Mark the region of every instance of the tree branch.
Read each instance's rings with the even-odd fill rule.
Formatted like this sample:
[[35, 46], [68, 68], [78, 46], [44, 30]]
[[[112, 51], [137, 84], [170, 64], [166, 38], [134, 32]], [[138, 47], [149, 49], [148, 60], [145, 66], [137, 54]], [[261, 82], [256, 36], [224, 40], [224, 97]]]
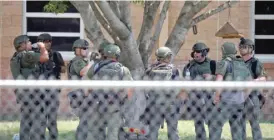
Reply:
[[85, 26], [85, 30], [87, 34], [87, 37], [91, 40], [94, 45], [94, 46], [97, 50], [99, 46], [103, 41], [107, 41], [104, 36], [97, 22], [97, 20], [93, 12], [93, 11], [89, 5], [89, 3], [85, 1], [70, 1], [73, 6], [79, 11], [83, 20]]
[[112, 30], [117, 34], [120, 39], [125, 39], [129, 37], [130, 33], [130, 32], [127, 28], [113, 12], [113, 11], [109, 9], [111, 9], [109, 5], [106, 1], [96, 1], [97, 4], [101, 10], [104, 15], [104, 16], [108, 22]]
[[132, 31], [131, 18], [131, 6], [130, 1], [120, 1], [119, 5], [120, 11], [121, 12], [120, 15], [121, 15], [120, 18], [121, 20], [126, 26], [129, 30], [130, 31]]
[[114, 34], [116, 33], [112, 31], [108, 23], [104, 17], [103, 17], [98, 9], [95, 4], [94, 1], [89, 1], [89, 3], [94, 12], [95, 15], [97, 19], [104, 28], [113, 39], [115, 42], [119, 42], [120, 40], [118, 38], [117, 34]]
[[185, 1], [184, 5], [182, 8], [178, 18], [175, 25], [172, 30], [172, 31], [169, 36], [167, 41], [165, 44], [165, 46], [170, 48], [175, 56], [179, 51], [184, 42], [185, 38], [185, 34], [186, 35], [188, 31], [191, 26], [191, 22], [194, 15], [193, 8], [195, 6], [192, 1]]
[[119, 19], [121, 18], [121, 13], [119, 7], [120, 9], [119, 5], [119, 1], [108, 1], [109, 5], [110, 6], [112, 10]]
[[147, 39], [148, 41], [151, 36], [151, 32], [155, 16], [157, 12], [157, 10], [160, 4], [160, 1], [145, 1], [144, 12], [143, 17], [143, 21], [141, 29], [137, 40], [137, 45], [139, 46], [139, 50], [141, 48], [140, 46], [141, 43], [146, 41]]
[[240, 1], [228, 1], [223, 4], [214, 9], [209, 10], [209, 11], [198, 16], [193, 19], [192, 24], [193, 25], [194, 25], [208, 18], [213, 15], [225, 10], [226, 9], [235, 4]]
[[161, 31], [162, 31], [162, 27], [166, 18], [166, 15], [169, 8], [170, 2], [171, 1], [165, 1], [165, 2], [161, 11], [160, 16], [156, 25], [154, 34], [152, 38], [151, 37], [151, 41], [147, 51], [148, 55], [148, 59], [151, 55], [152, 51], [155, 46], [156, 41], [159, 39]]
[[201, 1], [197, 3], [193, 3], [194, 7], [194, 16], [201, 11], [206, 7], [209, 6], [207, 5], [213, 1]]

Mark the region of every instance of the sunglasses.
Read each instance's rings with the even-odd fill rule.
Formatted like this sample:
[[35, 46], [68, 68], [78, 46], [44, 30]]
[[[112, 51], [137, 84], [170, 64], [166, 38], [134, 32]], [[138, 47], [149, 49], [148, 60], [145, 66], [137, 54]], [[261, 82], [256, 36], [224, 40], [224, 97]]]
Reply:
[[87, 50], [87, 48], [80, 48], [83, 50]]
[[199, 53], [203, 52], [200, 50], [195, 50], [194, 52]]
[[241, 49], [245, 49], [249, 47], [248, 45], [239, 45], [240, 50]]

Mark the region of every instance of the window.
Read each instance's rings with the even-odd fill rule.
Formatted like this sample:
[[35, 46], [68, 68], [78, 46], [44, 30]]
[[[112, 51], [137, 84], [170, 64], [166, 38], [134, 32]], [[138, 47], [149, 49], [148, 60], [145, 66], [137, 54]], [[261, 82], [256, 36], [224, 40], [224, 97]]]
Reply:
[[272, 26], [274, 23], [274, 1], [249, 1], [252, 3], [251, 10], [251, 26], [252, 30], [251, 35], [254, 40], [256, 48], [255, 49], [255, 55], [263, 62], [274, 62], [274, 29]]
[[44, 11], [43, 8], [49, 1], [30, 1], [26, 0], [28, 1], [24, 1], [23, 12], [24, 13], [23, 20], [23, 33], [29, 35], [31, 42], [37, 42], [37, 36], [42, 33], [47, 33], [51, 34], [52, 38], [53, 38], [52, 49], [60, 52], [65, 60], [69, 60], [73, 58], [74, 54], [72, 51], [72, 45], [74, 41], [80, 38], [84, 38], [84, 26], [82, 21], [80, 15], [77, 10], [73, 5], [69, 4], [68, 10], [64, 13], [60, 14], [49, 13]]

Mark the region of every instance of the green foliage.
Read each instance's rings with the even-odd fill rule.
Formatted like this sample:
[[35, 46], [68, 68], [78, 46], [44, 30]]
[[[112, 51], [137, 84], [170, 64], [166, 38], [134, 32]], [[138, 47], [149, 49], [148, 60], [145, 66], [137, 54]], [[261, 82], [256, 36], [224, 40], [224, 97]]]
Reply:
[[[69, 7], [70, 2], [66, 0], [62, 0], [58, 1], [54, 0], [50, 0], [48, 4], [44, 6], [44, 11], [47, 12], [58, 14], [58, 13], [62, 13], [66, 12]], [[133, 1], [129, 1], [132, 3], [144, 6], [145, 0], [131, 0]]]
[[144, 5], [145, 1], [146, 0], [132, 0], [129, 2], [140, 5]]
[[62, 1], [64, 0], [60, 1], [50, 0], [48, 4], [44, 6], [44, 11], [53, 13], [57, 14], [60, 13], [65, 13], [63, 12], [67, 11], [67, 9], [69, 6], [68, 7], [69, 1]]

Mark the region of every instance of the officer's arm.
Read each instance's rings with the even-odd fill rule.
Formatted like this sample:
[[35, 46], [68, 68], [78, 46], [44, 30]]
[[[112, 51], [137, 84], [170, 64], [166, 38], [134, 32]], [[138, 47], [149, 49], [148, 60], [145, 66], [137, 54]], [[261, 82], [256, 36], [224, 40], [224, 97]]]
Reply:
[[[132, 75], [131, 74], [128, 68], [126, 67], [122, 67], [123, 69], [123, 74], [124, 72], [123, 79], [124, 80], [133, 81]], [[126, 92], [127, 94], [128, 99], [131, 99], [133, 95], [134, 91], [134, 89], [132, 88], [128, 88]]]
[[83, 60], [78, 60], [73, 63], [73, 67], [76, 73], [80, 75], [82, 77], [85, 75], [91, 66], [92, 65], [88, 64]]
[[94, 75], [94, 65], [92, 66], [91, 67], [88, 71], [86, 76], [88, 79], [92, 79], [92, 78]]
[[[177, 96], [177, 99], [184, 100], [186, 100], [188, 97], [188, 95], [185, 89], [181, 89], [181, 90]], [[182, 77], [185, 78], [186, 74], [187, 65], [186, 64], [182, 72]]]
[[56, 53], [58, 64], [61, 68], [61, 73], [65, 73], [66, 71], [66, 69], [64, 61], [62, 55], [58, 52], [56, 52]]
[[40, 42], [37, 43], [37, 44], [40, 50], [40, 55], [41, 53], [39, 60], [41, 63], [47, 62], [49, 59], [49, 57], [47, 49], [45, 47], [44, 43]]
[[[226, 75], [227, 63], [226, 65], [225, 61], [221, 61], [217, 63], [216, 76], [216, 81], [223, 81], [224, 79], [225, 73]], [[223, 89], [219, 89], [217, 90], [216, 91], [214, 101], [215, 105], [216, 104], [220, 102], [220, 98], [221, 90]]]
[[257, 77], [258, 75], [257, 79], [254, 80], [258, 81], [266, 81], [266, 72], [264, 68], [262, 63], [259, 61], [257, 62], [256, 73]]

